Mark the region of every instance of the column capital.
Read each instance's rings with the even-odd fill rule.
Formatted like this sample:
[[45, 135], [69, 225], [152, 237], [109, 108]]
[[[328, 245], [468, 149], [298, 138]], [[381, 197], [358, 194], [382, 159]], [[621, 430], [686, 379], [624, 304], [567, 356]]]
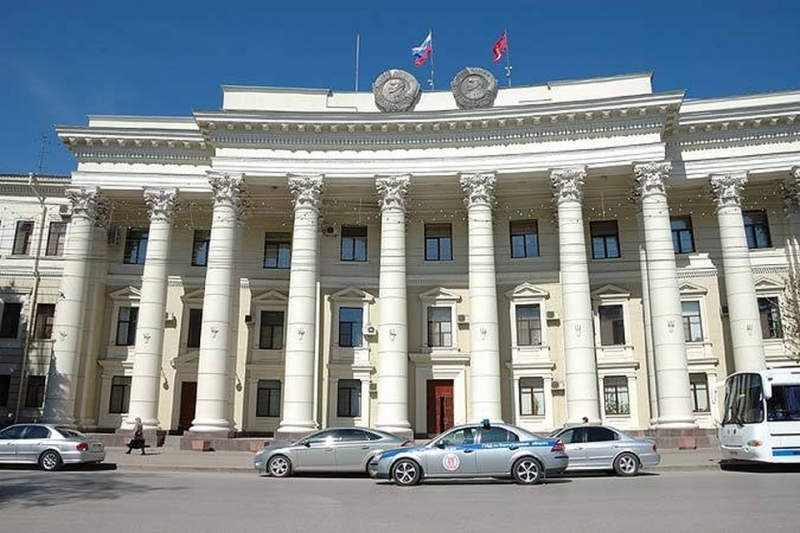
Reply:
[[179, 190], [175, 188], [145, 188], [143, 192], [145, 203], [148, 209], [149, 216], [151, 220], [160, 220], [171, 221], [178, 207], [177, 195]]
[[670, 162], [665, 161], [663, 162], [651, 162], [634, 165], [634, 170], [635, 182], [637, 186], [636, 190], [636, 194], [640, 199], [655, 194], [666, 195], [667, 183], [672, 166]]
[[246, 188], [242, 174], [225, 173], [213, 171], [207, 171], [207, 177], [212, 190], [213, 200], [215, 204], [232, 204], [235, 206], [240, 206], [246, 193]]
[[465, 196], [465, 204], [468, 209], [477, 205], [485, 205], [491, 207], [495, 200], [494, 189], [496, 181], [496, 175], [492, 172], [484, 173], [472, 173], [460, 175], [460, 183]]
[[98, 188], [93, 187], [89, 188], [75, 188], [66, 190], [65, 194], [71, 205], [72, 217], [81, 217], [91, 219], [96, 219], [97, 215], [97, 206], [100, 192]]
[[320, 206], [323, 183], [323, 175], [289, 175], [288, 180], [289, 189], [295, 199], [294, 206], [295, 210], [305, 207], [318, 211]]
[[376, 177], [376, 188], [380, 197], [379, 203], [382, 210], [394, 207], [405, 211], [407, 207], [407, 200], [410, 177], [409, 175], [399, 175], [395, 176]]
[[784, 203], [784, 209], [787, 214], [796, 214], [800, 213], [800, 166], [794, 166], [787, 177], [781, 185], [781, 193]]
[[550, 177], [556, 204], [569, 200], [582, 202], [583, 196], [583, 186], [585, 182], [586, 174], [586, 168], [581, 166], [556, 169], [551, 170]]
[[746, 171], [738, 173], [731, 173], [711, 175], [710, 180], [710, 187], [712, 199], [716, 202], [718, 210], [724, 207], [741, 207], [742, 197], [742, 189], [748, 180]]

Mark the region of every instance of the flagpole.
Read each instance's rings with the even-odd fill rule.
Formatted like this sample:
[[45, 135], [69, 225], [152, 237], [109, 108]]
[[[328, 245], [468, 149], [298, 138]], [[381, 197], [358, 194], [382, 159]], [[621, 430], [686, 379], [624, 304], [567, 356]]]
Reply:
[[358, 92], [359, 86], [359, 72], [360, 50], [360, 34], [357, 30], [356, 37], [356, 52], [355, 59], [356, 57], [355, 70], [355, 92]]
[[505, 69], [507, 82], [507, 87], [511, 88], [511, 73], [512, 67], [510, 63], [510, 47], [507, 29], [504, 32], [506, 40], [506, 51], [505, 55], [506, 57], [506, 65]]
[[429, 83], [431, 88], [431, 92], [435, 90], [434, 79], [434, 61], [435, 49], [433, 40], [432, 35], [432, 30], [429, 30], [429, 34], [431, 35], [431, 45], [432, 51], [431, 49], [430, 66], [430, 74]]

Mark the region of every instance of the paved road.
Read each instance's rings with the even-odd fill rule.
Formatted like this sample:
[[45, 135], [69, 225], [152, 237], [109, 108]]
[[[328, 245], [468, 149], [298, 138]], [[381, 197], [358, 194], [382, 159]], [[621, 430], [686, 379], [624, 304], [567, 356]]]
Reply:
[[404, 489], [362, 478], [328, 478], [310, 477], [281, 480], [247, 474], [191, 473], [136, 473], [116, 471], [67, 471], [48, 474], [32, 470], [4, 469], [0, 471], [0, 531], [72, 533], [163, 531], [213, 532], [271, 531], [292, 532], [328, 531], [406, 533], [411, 531], [462, 532], [508, 531], [619, 532], [733, 532], [765, 529], [761, 525], [770, 524], [769, 530], [796, 533], [800, 528], [800, 511], [796, 494], [800, 481], [800, 472], [786, 473], [738, 472], [670, 472], [625, 479], [603, 476], [559, 478], [540, 486], [526, 487], [503, 482], [480, 482], [434, 483]]

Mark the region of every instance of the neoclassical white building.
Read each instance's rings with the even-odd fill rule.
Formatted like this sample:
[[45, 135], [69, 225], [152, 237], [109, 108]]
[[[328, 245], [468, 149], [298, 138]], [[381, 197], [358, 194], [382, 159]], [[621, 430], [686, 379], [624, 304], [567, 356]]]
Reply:
[[[540, 432], [587, 417], [631, 430], [712, 428], [718, 415], [721, 379], [735, 370], [798, 364], [784, 346], [781, 310], [789, 265], [797, 259], [800, 140], [800, 91], [703, 100], [687, 99], [683, 91], [653, 92], [649, 73], [503, 89], [471, 102], [458, 90], [417, 94], [408, 79], [390, 70], [372, 94], [300, 89], [224, 86], [222, 108], [179, 117], [90, 116], [87, 126], [59, 126], [57, 133], [79, 162], [69, 178], [13, 176], [0, 178], [0, 414], [73, 423], [91, 430], [125, 429], [138, 416], [148, 428], [216, 435], [299, 433], [326, 426], [368, 425], [400, 433], [431, 434], [468, 420], [502, 419]], [[388, 88], [393, 76], [410, 85], [407, 100], [393, 100]]]

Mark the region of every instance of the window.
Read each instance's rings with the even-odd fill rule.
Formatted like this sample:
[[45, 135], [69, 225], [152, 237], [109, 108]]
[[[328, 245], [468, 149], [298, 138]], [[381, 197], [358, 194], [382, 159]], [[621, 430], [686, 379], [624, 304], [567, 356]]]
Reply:
[[693, 373], [689, 375], [692, 398], [693, 412], [710, 412], [707, 376], [705, 373]]
[[519, 437], [514, 433], [501, 427], [492, 427], [488, 429], [482, 427], [480, 431], [481, 435], [480, 440], [481, 444], [492, 443], [498, 443], [519, 442]]
[[200, 348], [203, 313], [202, 309], [194, 308], [189, 310], [189, 317], [187, 341], [187, 348]]
[[779, 297], [774, 296], [772, 297], [760, 297], [757, 299], [763, 338], [766, 339], [777, 339], [783, 337], [780, 313]]
[[0, 338], [9, 339], [15, 339], [18, 337], [21, 318], [22, 304], [15, 302], [7, 302], [2, 305], [2, 319], [0, 319]]
[[769, 248], [772, 247], [767, 216], [766, 212], [762, 210], [756, 211], [746, 211], [742, 213], [745, 232], [749, 249]]
[[365, 226], [342, 226], [341, 231], [341, 244], [340, 257], [341, 261], [363, 262], [367, 262], [367, 242], [368, 228]]
[[261, 311], [260, 318], [260, 329], [259, 348], [269, 350], [279, 350], [283, 348], [284, 328], [284, 311]]
[[478, 427], [468, 427], [451, 431], [440, 438], [439, 440], [445, 447], [454, 446], [470, 445], [475, 443], [476, 432], [480, 431]]
[[145, 261], [148, 240], [149, 230], [145, 229], [129, 228], [127, 231], [123, 264], [134, 264], [143, 265]]
[[278, 380], [259, 380], [257, 388], [256, 417], [268, 417], [275, 418], [280, 417], [281, 399], [281, 382]]
[[116, 414], [127, 413], [129, 409], [129, 404], [131, 381], [131, 377], [115, 376], [112, 379], [109, 404], [109, 413]]
[[211, 234], [210, 230], [195, 230], [193, 240], [191, 266], [207, 266]]
[[592, 249], [593, 259], [599, 259], [620, 258], [618, 229], [616, 219], [609, 221], [599, 221], [590, 223], [590, 229], [592, 240]]
[[28, 439], [32, 440], [39, 439], [48, 439], [51, 435], [51, 431], [47, 427], [39, 426], [28, 426], [26, 430], [24, 435], [24, 439]]
[[531, 305], [520, 305], [516, 306], [517, 335], [517, 342], [518, 346], [539, 346], [542, 344], [541, 331], [541, 317], [539, 304], [533, 304]]
[[16, 222], [16, 227], [12, 252], [12, 255], [27, 255], [29, 252], [29, 248], [33, 230], [33, 221], [20, 220]]
[[630, 411], [628, 389], [628, 381], [626, 377], [622, 376], [612, 376], [610, 377], [605, 377], [603, 381], [604, 387], [605, 409], [605, 414], [610, 415], [629, 415]]
[[55, 311], [55, 304], [38, 304], [36, 312], [34, 338], [39, 340], [52, 338], [52, 333]]
[[544, 403], [544, 387], [542, 378], [522, 378], [519, 380], [520, 410], [520, 416], [541, 416], [545, 414]]
[[448, 347], [452, 346], [452, 313], [450, 307], [428, 307], [427, 312], [428, 336], [428, 347]]
[[119, 311], [117, 327], [116, 344], [118, 346], [133, 346], [135, 343], [135, 338], [138, 315], [138, 307], [121, 307]]
[[538, 224], [537, 220], [523, 220], [519, 221], [510, 221], [511, 258], [520, 258], [535, 257], [539, 256]]
[[25, 408], [38, 408], [42, 406], [44, 400], [45, 390], [45, 376], [29, 376], [27, 379], [27, 383], [25, 401]]
[[11, 375], [0, 375], [0, 407], [8, 407], [8, 402], [10, 390]]
[[619, 440], [617, 433], [610, 429], [605, 427], [591, 426], [584, 428], [586, 441], [587, 442], [605, 442]]
[[624, 314], [622, 305], [604, 305], [599, 307], [600, 330], [601, 346], [621, 345], [625, 345], [625, 335]]
[[67, 226], [67, 222], [51, 222], [50, 224], [46, 249], [46, 256], [59, 256], [63, 255], [65, 243]]
[[265, 237], [264, 268], [273, 269], [289, 269], [291, 258], [291, 233], [271, 233], [267, 232]]
[[670, 217], [671, 227], [674, 251], [677, 254], [681, 254], [694, 253], [695, 250], [691, 217], [689, 216], [682, 216], [678, 217]]
[[362, 344], [363, 312], [362, 308], [341, 307], [339, 310], [339, 338], [338, 345], [341, 347], [360, 347]]
[[451, 224], [425, 224], [425, 261], [452, 261], [452, 231]]
[[703, 340], [703, 332], [702, 327], [699, 301], [681, 301], [682, 311], [682, 316], [684, 332], [684, 337], [687, 342], [699, 342]]
[[344, 379], [338, 381], [338, 390], [337, 417], [345, 417], [352, 418], [361, 416], [361, 380]]

